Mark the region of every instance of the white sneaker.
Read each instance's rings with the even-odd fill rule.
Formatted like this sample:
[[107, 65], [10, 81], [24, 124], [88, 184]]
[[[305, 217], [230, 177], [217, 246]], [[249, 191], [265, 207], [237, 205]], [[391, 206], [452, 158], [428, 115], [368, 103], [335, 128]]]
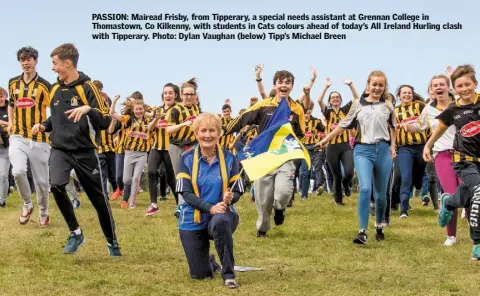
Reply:
[[454, 246], [456, 243], [456, 237], [454, 236], [447, 236], [447, 238], [445, 242], [444, 241], [444, 246], [449, 247]]

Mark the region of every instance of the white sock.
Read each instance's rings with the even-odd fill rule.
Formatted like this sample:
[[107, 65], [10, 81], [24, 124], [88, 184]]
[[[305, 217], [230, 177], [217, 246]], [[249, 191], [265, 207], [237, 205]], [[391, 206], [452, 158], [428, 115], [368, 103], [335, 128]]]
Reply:
[[158, 208], [158, 207], [157, 203], [153, 203], [150, 205], [156, 208]]
[[29, 209], [33, 208], [33, 202], [29, 202], [31, 203], [24, 203], [25, 206]]
[[80, 227], [78, 228], [72, 232], [76, 235], [80, 235], [82, 233]]

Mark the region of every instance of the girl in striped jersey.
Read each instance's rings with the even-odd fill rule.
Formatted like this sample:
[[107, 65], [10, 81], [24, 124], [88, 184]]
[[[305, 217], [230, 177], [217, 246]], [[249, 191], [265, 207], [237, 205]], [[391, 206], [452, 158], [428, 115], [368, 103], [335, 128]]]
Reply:
[[[400, 199], [401, 203], [401, 209], [400, 218], [408, 218], [409, 202], [414, 184], [417, 189], [421, 187], [426, 165], [422, 157], [424, 145], [427, 140], [427, 136], [425, 132], [416, 133], [412, 133], [400, 128], [397, 131], [397, 137], [396, 142], [398, 147], [398, 157], [401, 179]], [[418, 119], [425, 106], [423, 98], [415, 92], [412, 86], [408, 85], [402, 85], [397, 90], [397, 96], [401, 100], [401, 104], [395, 108], [395, 120], [397, 124], [402, 125], [412, 122]]]
[[[191, 127], [196, 117], [200, 114], [199, 106], [194, 104], [195, 100], [198, 104], [197, 90], [198, 86], [195, 77], [182, 84], [181, 89], [182, 104], [177, 103], [170, 108], [166, 113], [165, 117], [168, 122], [167, 132], [170, 136], [170, 141], [169, 152], [175, 174], [176, 176], [178, 173], [178, 166], [181, 154], [193, 148], [198, 143]], [[183, 201], [180, 195], [177, 200], [179, 204]]]
[[[145, 107], [142, 100], [132, 100], [130, 108], [132, 111], [133, 115], [120, 115], [115, 112], [115, 106], [120, 97], [118, 94], [114, 100], [110, 109], [110, 115], [115, 119], [119, 121], [123, 124], [126, 131], [125, 146], [125, 155], [123, 177], [123, 181], [126, 186], [131, 185], [130, 200], [130, 208], [135, 208], [135, 197], [140, 186], [140, 181], [147, 159], [148, 153], [150, 149], [151, 143], [150, 137], [148, 131], [148, 125], [150, 121], [145, 115]], [[121, 207], [126, 209], [129, 196], [125, 194], [121, 206]]]
[[[353, 156], [352, 148], [349, 143], [349, 138], [348, 131], [346, 130], [329, 141], [326, 150], [326, 154], [327, 162], [333, 174], [334, 192], [336, 205], [344, 205], [343, 201], [342, 184], [345, 191], [345, 196], [351, 196], [351, 191], [350, 184], [353, 178], [354, 171]], [[341, 108], [342, 100], [341, 94], [335, 91], [330, 93], [328, 100], [329, 105], [328, 107], [323, 103], [323, 99], [328, 89], [332, 83], [328, 77], [325, 81], [325, 85], [319, 97], [318, 101], [327, 124], [326, 129], [327, 134], [331, 133], [346, 116], [351, 108], [352, 100]], [[349, 86], [354, 99], [358, 99], [359, 97], [351, 80], [345, 78], [344, 83]], [[342, 181], [342, 165], [344, 172], [344, 176]]]
[[178, 198], [175, 189], [175, 176], [170, 156], [168, 152], [170, 144], [170, 136], [166, 130], [169, 121], [165, 120], [165, 115], [175, 104], [175, 100], [180, 94], [178, 86], [168, 82], [163, 88], [162, 99], [164, 104], [154, 111], [155, 116], [149, 125], [149, 133], [153, 132], [153, 139], [154, 141], [148, 157], [148, 173], [149, 191], [151, 204], [147, 209], [145, 215], [150, 216], [158, 212], [157, 197], [157, 189], [158, 181], [157, 174], [160, 166], [163, 162], [166, 172], [166, 180], [175, 197], [176, 202], [178, 203]]

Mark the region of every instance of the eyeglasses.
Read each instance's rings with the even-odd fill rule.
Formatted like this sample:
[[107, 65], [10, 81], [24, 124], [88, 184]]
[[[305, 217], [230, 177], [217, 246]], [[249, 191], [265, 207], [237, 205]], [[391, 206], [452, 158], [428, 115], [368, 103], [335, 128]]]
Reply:
[[197, 95], [194, 93], [188, 93], [186, 94], [181, 94], [186, 97], [191, 97]]

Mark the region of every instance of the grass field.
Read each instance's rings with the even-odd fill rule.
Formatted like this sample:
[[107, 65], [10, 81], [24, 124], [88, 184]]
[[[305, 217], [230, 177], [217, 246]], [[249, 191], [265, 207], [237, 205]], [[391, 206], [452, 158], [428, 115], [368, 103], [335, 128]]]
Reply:
[[[478, 291], [478, 266], [470, 261], [471, 249], [467, 225], [464, 221], [459, 221], [459, 232], [457, 236], [457, 247], [444, 248], [445, 230], [438, 226], [436, 216], [431, 207], [421, 207], [419, 199], [415, 198], [412, 203], [413, 209], [408, 220], [399, 220], [397, 211], [392, 218], [392, 225], [386, 232], [386, 241], [381, 243], [374, 241], [373, 219], [370, 219], [369, 242], [367, 246], [353, 245], [352, 240], [357, 231], [356, 195], [346, 198], [346, 207], [336, 207], [330, 196], [312, 196], [306, 201], [296, 200], [293, 208], [288, 208], [285, 224], [269, 231], [266, 239], [256, 239], [255, 221], [257, 217], [255, 207], [246, 193], [237, 206], [241, 222], [234, 236], [236, 264], [264, 268], [264, 271], [237, 273], [237, 280], [241, 287], [234, 291], [223, 287], [219, 274], [214, 280], [194, 281], [189, 278], [187, 265], [179, 239], [176, 220], [173, 216], [174, 202], [172, 198], [160, 204], [161, 212], [151, 217], [144, 217], [148, 196], [144, 193], [139, 197], [136, 210], [121, 210], [119, 201], [111, 202], [123, 257], [113, 259], [109, 256], [94, 210], [85, 195], [81, 195], [82, 206], [76, 212], [87, 241], [75, 255], [63, 255], [62, 248], [69, 234], [52, 196], [51, 201], [51, 227], [39, 230], [37, 206], [30, 224], [21, 226], [18, 222], [21, 203], [17, 194], [9, 196], [7, 207], [0, 210], [0, 244], [1, 248], [0, 271], [0, 295], [215, 295], [354, 295], [472, 295], [472, 291]], [[216, 254], [212, 242], [211, 250]]]

